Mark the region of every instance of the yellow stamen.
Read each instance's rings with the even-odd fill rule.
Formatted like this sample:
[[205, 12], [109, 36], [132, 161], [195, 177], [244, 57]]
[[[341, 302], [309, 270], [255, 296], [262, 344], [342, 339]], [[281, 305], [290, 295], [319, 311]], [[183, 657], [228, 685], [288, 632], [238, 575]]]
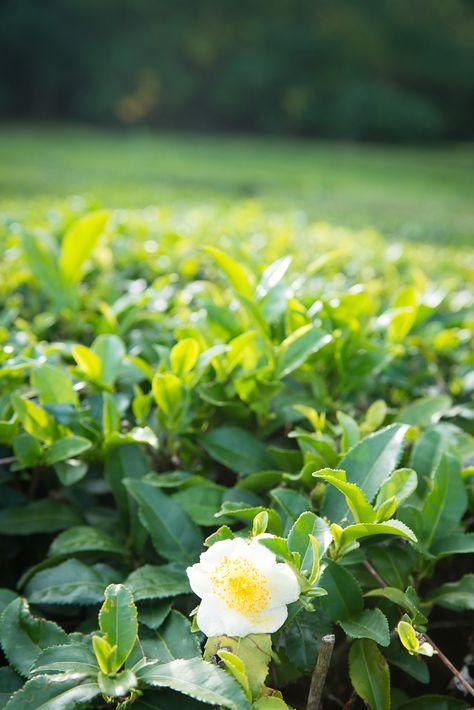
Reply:
[[266, 578], [251, 562], [244, 558], [229, 559], [226, 555], [215, 569], [211, 578], [214, 593], [226, 602], [228, 607], [247, 617], [253, 618], [265, 608], [270, 598], [270, 594]]

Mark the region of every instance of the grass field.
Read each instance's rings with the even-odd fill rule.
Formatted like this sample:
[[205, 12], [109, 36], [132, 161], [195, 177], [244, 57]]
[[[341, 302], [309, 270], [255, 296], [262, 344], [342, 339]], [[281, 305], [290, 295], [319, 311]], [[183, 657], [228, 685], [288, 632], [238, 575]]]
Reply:
[[104, 205], [114, 207], [141, 207], [151, 204], [187, 204], [257, 199], [269, 209], [302, 209], [312, 219], [352, 227], [374, 227], [390, 239], [435, 242], [443, 246], [468, 245], [474, 240], [474, 147], [407, 148], [307, 142], [276, 139], [114, 133], [82, 128], [62, 128], [3, 127], [0, 131], [0, 210], [10, 212], [30, 201], [60, 199], [72, 194], [90, 194]]

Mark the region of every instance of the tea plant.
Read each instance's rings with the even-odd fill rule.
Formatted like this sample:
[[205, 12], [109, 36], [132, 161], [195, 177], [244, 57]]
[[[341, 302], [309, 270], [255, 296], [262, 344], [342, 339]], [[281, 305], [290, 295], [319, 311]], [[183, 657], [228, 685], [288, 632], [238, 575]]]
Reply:
[[0, 236], [5, 258], [0, 266], [3, 307], [0, 316], [0, 544], [2, 552], [0, 706], [10, 709], [91, 707], [196, 708], [209, 704], [233, 710], [367, 706], [374, 710], [468, 708], [474, 695], [470, 671], [468, 614], [474, 607], [472, 496], [474, 441], [472, 434], [472, 298], [468, 290], [469, 262], [462, 256], [446, 259], [427, 250], [427, 275], [412, 263], [413, 251], [388, 249], [376, 236], [305, 224], [303, 250], [291, 245], [291, 224], [247, 206], [219, 215], [198, 212], [90, 212], [79, 217], [72, 202], [52, 212], [5, 219]]

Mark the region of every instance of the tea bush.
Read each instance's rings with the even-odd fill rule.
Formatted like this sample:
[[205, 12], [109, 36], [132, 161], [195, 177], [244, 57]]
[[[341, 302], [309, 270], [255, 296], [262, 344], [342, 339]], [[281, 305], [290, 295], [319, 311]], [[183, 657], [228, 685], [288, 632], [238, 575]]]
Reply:
[[[253, 201], [230, 206], [108, 211], [93, 209], [77, 198], [44, 210], [32, 207], [2, 220], [0, 278], [0, 542], [2, 555], [0, 703], [8, 710], [88, 707], [199, 708], [209, 704], [236, 710], [298, 707], [318, 708], [321, 691], [325, 707], [454, 709], [472, 706], [468, 614], [474, 607], [472, 505], [473, 459], [472, 295], [468, 292], [472, 258], [464, 251], [386, 243], [369, 231], [355, 232], [305, 221], [300, 215], [263, 210]], [[297, 581], [299, 600], [279, 602], [289, 617], [275, 631], [228, 636], [225, 629], [205, 640], [185, 569], [236, 545], [281, 565]], [[257, 593], [244, 575], [235, 594], [251, 603]], [[323, 665], [328, 663], [335, 633], [335, 648], [326, 678]]]

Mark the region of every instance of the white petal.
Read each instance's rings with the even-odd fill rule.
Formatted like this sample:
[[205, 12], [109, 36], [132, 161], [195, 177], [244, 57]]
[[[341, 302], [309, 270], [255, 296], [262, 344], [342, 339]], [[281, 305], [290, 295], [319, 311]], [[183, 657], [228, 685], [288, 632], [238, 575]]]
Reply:
[[287, 607], [283, 605], [273, 608], [268, 608], [261, 612], [258, 619], [253, 625], [251, 633], [273, 633], [279, 629], [287, 619], [288, 614]]
[[201, 564], [197, 563], [187, 568], [186, 571], [192, 591], [201, 598], [211, 590], [211, 581], [210, 576]]
[[283, 604], [284, 605], [297, 601], [301, 592], [296, 576], [289, 566], [284, 563], [278, 563], [272, 571], [268, 574], [267, 579], [271, 598], [268, 605], [271, 609]]
[[216, 636], [223, 635], [243, 637], [253, 632], [252, 627], [248, 620], [237, 612], [227, 607], [219, 598], [212, 594], [208, 594], [202, 599], [197, 615], [197, 623], [201, 631], [207, 636]]
[[246, 541], [240, 538], [235, 538], [231, 540], [225, 540], [214, 543], [207, 551], [201, 554], [199, 562], [207, 567], [213, 567], [221, 561], [225, 557], [235, 557], [245, 553], [248, 547], [248, 545]]
[[248, 547], [247, 558], [263, 572], [274, 568], [277, 562], [277, 559], [274, 553], [258, 541], [264, 536], [259, 536], [254, 538]]

